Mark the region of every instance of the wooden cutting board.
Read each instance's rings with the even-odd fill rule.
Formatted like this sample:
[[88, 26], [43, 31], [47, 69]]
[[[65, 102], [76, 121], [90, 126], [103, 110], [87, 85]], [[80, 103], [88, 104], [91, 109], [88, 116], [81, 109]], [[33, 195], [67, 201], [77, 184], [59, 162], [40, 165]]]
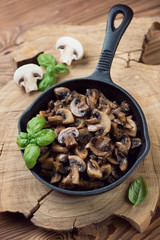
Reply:
[[[82, 197], [78, 196], [68, 196], [52, 190], [45, 186], [36, 179], [34, 177], [26, 167], [20, 152], [16, 144], [16, 140], [18, 133], [17, 126], [17, 122], [21, 114], [26, 108], [39, 94], [38, 92], [32, 93], [27, 95], [24, 90], [16, 86], [12, 80], [8, 81], [6, 85], [0, 89], [0, 154], [0, 212], [10, 211], [22, 213], [36, 225], [47, 229], [51, 229], [61, 231], [70, 231], [74, 229], [81, 229], [86, 227], [92, 226], [100, 231], [100, 223], [111, 216], [117, 215], [129, 221], [138, 231], [143, 232], [149, 224], [154, 213], [159, 199], [160, 182], [160, 167], [159, 163], [160, 143], [160, 122], [159, 118], [160, 100], [160, 75], [159, 66], [146, 65], [139, 62], [142, 52], [142, 46], [144, 37], [151, 25], [155, 21], [160, 21], [160, 18], [140, 18], [138, 19], [133, 19], [121, 41], [116, 53], [112, 66], [111, 76], [115, 83], [124, 88], [136, 99], [142, 108], [146, 117], [148, 125], [151, 144], [151, 148], [149, 153], [130, 177], [119, 186], [109, 192], [93, 196]], [[91, 26], [68, 26], [46, 25], [37, 27], [20, 35], [16, 40], [17, 46], [11, 53], [7, 53], [11, 59], [11, 63], [10, 70], [14, 62], [21, 61], [43, 51], [44, 52], [53, 54], [58, 61], [59, 54], [55, 49], [55, 44], [58, 38], [66, 35], [74, 37], [80, 40], [84, 46], [85, 56], [82, 60], [73, 63], [69, 68], [69, 73], [57, 78], [58, 82], [69, 79], [88, 76], [93, 72], [97, 64], [101, 50], [105, 33], [105, 23]], [[139, 176], [143, 176], [147, 182], [149, 194], [147, 199], [143, 204], [133, 208], [127, 199], [127, 193], [130, 183]]]

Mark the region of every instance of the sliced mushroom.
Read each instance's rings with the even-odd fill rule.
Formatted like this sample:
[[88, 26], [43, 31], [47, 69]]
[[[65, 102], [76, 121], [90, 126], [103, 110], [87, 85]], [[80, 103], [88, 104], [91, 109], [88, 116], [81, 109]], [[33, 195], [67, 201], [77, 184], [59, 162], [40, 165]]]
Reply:
[[111, 131], [116, 139], [119, 140], [122, 138], [123, 134], [122, 129], [121, 130], [118, 126], [118, 123], [116, 122], [114, 122], [114, 119], [111, 123]]
[[116, 142], [115, 146], [118, 150], [119, 153], [123, 156], [128, 156], [128, 152], [129, 152], [131, 145], [131, 141], [129, 136], [124, 136], [121, 140], [121, 142]]
[[56, 172], [55, 171], [50, 181], [51, 185], [52, 184], [56, 183], [60, 181], [62, 177], [62, 175]]
[[80, 157], [80, 158], [85, 159], [87, 157], [88, 153], [88, 151], [85, 147], [81, 146], [78, 146], [74, 149], [74, 153]]
[[103, 174], [103, 179], [107, 179], [111, 173], [112, 172], [112, 168], [111, 164], [104, 164], [101, 168], [102, 176]]
[[58, 126], [54, 129], [55, 135], [56, 133], [56, 138], [57, 138], [60, 132], [64, 129], [66, 128], [63, 126]]
[[72, 99], [72, 95], [70, 89], [69, 89], [65, 87], [57, 87], [59, 88], [55, 88], [54, 91], [55, 94], [57, 98], [58, 99], [63, 103], [64, 103], [68, 104]]
[[142, 143], [140, 138], [132, 138], [131, 141], [131, 150], [135, 150], [134, 149], [139, 147]]
[[84, 95], [80, 94], [78, 96], [73, 99], [70, 105], [71, 112], [77, 117], [82, 117], [86, 116], [89, 110], [89, 107], [86, 101], [86, 97]]
[[124, 132], [130, 136], [135, 137], [136, 137], [137, 133], [137, 126], [135, 122], [133, 121], [132, 116], [129, 116], [125, 119], [127, 119], [127, 123], [130, 125], [128, 127], [127, 125], [123, 127], [125, 127], [123, 130]]
[[65, 164], [68, 160], [68, 156], [69, 155], [65, 154], [61, 153], [63, 154], [58, 154], [55, 159], [55, 161], [53, 161], [53, 165], [55, 168], [56, 172], [65, 173], [66, 173], [68, 169], [67, 168], [65, 165]]
[[41, 168], [50, 169], [52, 170], [53, 168], [53, 158], [51, 157], [46, 158], [43, 162], [41, 162], [40, 166], [41, 164]]
[[62, 146], [59, 144], [55, 142], [52, 143], [52, 148], [51, 148], [53, 152], [60, 153], [68, 153], [68, 149], [66, 147]]
[[56, 125], [62, 124], [65, 125], [74, 123], [74, 118], [70, 110], [66, 108], [61, 108], [63, 109], [60, 109], [56, 111], [56, 115], [52, 117], [48, 117], [48, 121], [49, 121]]
[[126, 157], [125, 157], [121, 158], [121, 160], [119, 162], [119, 167], [122, 172], [125, 171], [126, 171], [126, 170], [128, 166], [128, 161]]
[[92, 115], [99, 120], [100, 120], [99, 123], [93, 124], [88, 125], [88, 131], [94, 132], [99, 131], [99, 135], [105, 136], [103, 135], [105, 135], [110, 131], [111, 127], [111, 121], [108, 115], [102, 112], [97, 109], [95, 109], [92, 111]]
[[72, 183], [75, 184], [79, 184], [79, 174], [80, 172], [84, 172], [86, 168], [86, 164], [83, 159], [78, 156], [74, 155], [70, 155], [68, 158], [70, 163], [72, 176]]
[[41, 67], [35, 64], [25, 64], [17, 69], [14, 74], [14, 81], [17, 85], [22, 86], [24, 86], [26, 93], [30, 93], [29, 92], [38, 90], [37, 84], [37, 80], [40, 79], [42, 79], [43, 75], [43, 72]]
[[75, 140], [79, 135], [79, 131], [74, 127], [69, 127], [67, 128], [66, 128], [60, 132], [58, 138], [58, 142], [61, 144], [65, 144], [67, 148], [75, 147], [77, 145], [77, 141]]
[[112, 140], [108, 137], [96, 136], [98, 137], [95, 137], [91, 138], [90, 142], [89, 143], [89, 147], [94, 154], [98, 156], [105, 156], [108, 152], [108, 150], [109, 152], [111, 147], [110, 144], [110, 140]]
[[70, 65], [73, 59], [74, 60], [78, 60], [82, 58], [84, 54], [83, 46], [82, 45], [77, 39], [70, 37], [63, 37], [59, 38], [56, 44], [56, 49], [60, 51], [61, 56], [60, 57], [60, 62], [64, 63], [68, 65]]
[[95, 160], [90, 159], [87, 163], [87, 174], [92, 178], [96, 178], [101, 179], [102, 177], [102, 173], [101, 169], [98, 164]]
[[93, 133], [89, 132], [87, 128], [81, 128], [83, 129], [79, 129], [79, 139], [78, 137], [79, 142], [83, 145], [86, 145], [90, 140], [93, 136]]
[[120, 106], [122, 111], [127, 115], [130, 113], [130, 108], [129, 104], [125, 101], [123, 101]]
[[[61, 182], [62, 184], [66, 185], [73, 185], [72, 180], [72, 172], [70, 172], [65, 178], [64, 176]], [[64, 185], [60, 186], [62, 187]]]
[[90, 105], [92, 109], [96, 107], [95, 106], [97, 103], [99, 95], [99, 91], [96, 89], [87, 89], [86, 91], [87, 101], [88, 105]]

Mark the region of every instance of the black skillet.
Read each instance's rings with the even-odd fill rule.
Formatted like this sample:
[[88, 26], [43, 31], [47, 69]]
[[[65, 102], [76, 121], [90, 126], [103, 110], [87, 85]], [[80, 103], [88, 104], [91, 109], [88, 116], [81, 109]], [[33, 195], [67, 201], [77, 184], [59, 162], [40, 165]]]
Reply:
[[[142, 144], [138, 152], [133, 157], [130, 161], [129, 168], [127, 172], [119, 179], [113, 183], [101, 188], [93, 190], [83, 191], [79, 191], [63, 189], [55, 186], [46, 181], [39, 173], [37, 165], [31, 171], [34, 176], [43, 183], [49, 187], [62, 193], [74, 195], [89, 195], [98, 194], [109, 190], [117, 186], [125, 180], [135, 169], [142, 160], [147, 154], [149, 150], [150, 144], [147, 127], [146, 121], [143, 113], [140, 107], [133, 97], [127, 92], [116, 84], [112, 82], [110, 75], [110, 71], [111, 65], [116, 49], [121, 38], [123, 34], [130, 22], [133, 16], [132, 10], [127, 6], [119, 4], [115, 6], [110, 9], [108, 16], [108, 20], [104, 42], [102, 50], [98, 64], [94, 72], [91, 76], [85, 78], [69, 80], [55, 85], [39, 95], [37, 99], [26, 109], [20, 118], [18, 123], [18, 127], [19, 131], [26, 131], [26, 125], [29, 120], [36, 115], [39, 111], [43, 109], [47, 109], [47, 105], [49, 101], [53, 98], [54, 93], [53, 92], [54, 88], [63, 86], [68, 88], [71, 90], [75, 90], [80, 93], [85, 93], [86, 88], [94, 88], [98, 89], [108, 98], [113, 101], [114, 100], [120, 103], [125, 100], [130, 104], [131, 110], [138, 127], [138, 137], [142, 139]], [[122, 14], [123, 18], [122, 22], [118, 28], [115, 28], [114, 23], [115, 18], [118, 14]]]

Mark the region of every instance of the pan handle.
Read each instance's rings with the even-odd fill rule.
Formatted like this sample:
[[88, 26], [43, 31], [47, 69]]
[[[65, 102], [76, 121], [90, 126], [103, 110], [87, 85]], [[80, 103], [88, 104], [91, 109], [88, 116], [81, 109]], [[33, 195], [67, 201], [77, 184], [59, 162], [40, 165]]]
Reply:
[[[111, 82], [112, 82], [110, 75], [110, 70], [114, 55], [120, 40], [122, 36], [130, 22], [133, 16], [133, 12], [132, 9], [127, 6], [122, 4], [118, 4], [118, 5], [113, 6], [110, 10], [108, 14], [108, 20], [106, 30], [105, 37], [100, 57], [95, 71], [90, 77], [90, 78], [98, 80], [105, 80]], [[116, 28], [114, 24], [115, 19], [118, 14], [122, 14], [123, 15], [123, 19], [120, 25]]]

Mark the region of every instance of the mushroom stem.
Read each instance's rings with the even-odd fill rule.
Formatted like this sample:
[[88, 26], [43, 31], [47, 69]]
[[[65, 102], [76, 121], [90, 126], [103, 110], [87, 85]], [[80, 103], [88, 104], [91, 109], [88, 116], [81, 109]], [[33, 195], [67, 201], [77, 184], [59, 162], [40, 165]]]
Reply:
[[79, 167], [75, 165], [73, 165], [72, 168], [72, 183], [75, 184], [79, 184]]

